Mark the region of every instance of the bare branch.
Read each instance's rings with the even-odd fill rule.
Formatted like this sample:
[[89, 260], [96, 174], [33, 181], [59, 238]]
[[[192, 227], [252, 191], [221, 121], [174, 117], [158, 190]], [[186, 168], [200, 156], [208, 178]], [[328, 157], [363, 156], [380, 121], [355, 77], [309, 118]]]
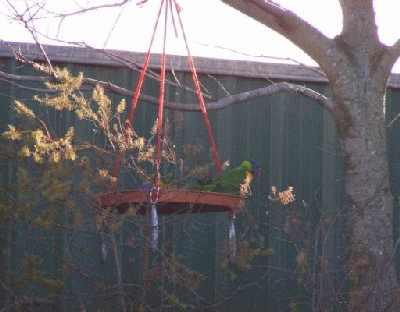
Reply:
[[[34, 41], [39, 48], [42, 53], [45, 60], [48, 65], [51, 72], [54, 73], [54, 70], [51, 62], [43, 46], [40, 42], [37, 36], [38, 33], [33, 24], [32, 21], [34, 17], [43, 7], [44, 6], [38, 6], [38, 8], [33, 14], [29, 11], [33, 8], [27, 7], [26, 11], [22, 14], [20, 14], [15, 6], [8, 0], [7, 1], [7, 2], [10, 7], [14, 12], [16, 20], [23, 24], [25, 29], [30, 33]], [[28, 14], [28, 19], [24, 16]]]
[[[270, 95], [281, 92], [291, 92], [305, 96], [317, 101], [322, 106], [328, 110], [333, 112], [334, 106], [332, 101], [325, 96], [309, 88], [299, 85], [283, 82], [272, 84], [266, 87], [227, 96], [219, 100], [210, 102], [206, 105], [208, 110], [222, 110], [234, 104], [237, 104], [258, 97]], [[83, 83], [92, 86], [100, 85], [105, 89], [122, 96], [131, 96], [132, 92], [126, 89], [111, 83], [90, 78], [84, 78]], [[44, 82], [49, 80], [49, 77], [31, 76], [10, 74], [0, 71], [0, 77], [4, 81], [11, 83], [16, 83], [13, 81], [29, 81]], [[187, 104], [168, 101], [165, 106], [170, 109], [191, 112], [189, 111], [196, 112], [200, 111], [198, 104]], [[141, 99], [154, 105], [158, 105], [158, 98], [148, 95], [142, 94]], [[48, 90], [17, 85], [20, 87], [39, 92], [48, 92]]]
[[65, 13], [51, 12], [53, 11], [46, 10], [51, 16], [53, 18], [64, 18], [89, 12], [94, 11], [101, 9], [112, 8], [118, 7], [122, 7], [124, 6], [132, 0], [124, 0], [115, 3], [111, 3], [99, 5], [83, 8], [81, 8], [78, 10]]
[[396, 54], [399, 58], [400, 54], [400, 40], [399, 38], [391, 48], [394, 54]]
[[397, 60], [400, 56], [400, 39], [398, 39], [392, 46], [388, 47], [387, 46], [383, 55], [382, 55], [380, 67], [386, 68], [390, 71], [393, 66]]
[[332, 59], [330, 51], [336, 48], [334, 41], [325, 36], [318, 30], [307, 22], [291, 11], [282, 7], [270, 0], [222, 0], [222, 1], [245, 14], [279, 33], [291, 41], [313, 58], [325, 71], [331, 67]]

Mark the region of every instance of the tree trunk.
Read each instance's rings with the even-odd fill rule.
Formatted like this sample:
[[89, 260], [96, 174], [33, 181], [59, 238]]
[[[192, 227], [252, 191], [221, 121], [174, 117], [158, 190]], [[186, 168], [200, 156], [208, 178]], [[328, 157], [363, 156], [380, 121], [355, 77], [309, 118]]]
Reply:
[[346, 83], [333, 84], [333, 92], [339, 108], [337, 112], [338, 128], [340, 132], [345, 164], [345, 210], [348, 215], [347, 220], [348, 249], [347, 256], [347, 271], [349, 291], [349, 310], [378, 312], [382, 311], [400, 311], [398, 305], [393, 300], [397, 285], [393, 249], [393, 204], [389, 184], [389, 178], [384, 108], [385, 83], [380, 79], [374, 79], [358, 74], [351, 75]]
[[316, 61], [327, 76], [333, 93], [334, 113], [341, 139], [345, 161], [345, 207], [347, 214], [347, 236], [348, 247], [347, 260], [349, 300], [349, 310], [354, 312], [367, 311], [375, 312], [392, 311], [400, 311], [400, 303], [393, 301], [397, 298], [398, 286], [395, 270], [392, 227], [393, 223], [393, 208], [392, 197], [389, 186], [389, 178], [384, 109], [384, 97], [387, 79], [394, 63], [400, 54], [400, 39], [391, 47], [383, 45], [379, 40], [378, 31], [375, 20], [374, 0], [339, 0], [342, 11], [343, 27], [341, 33], [333, 39], [328, 38], [302, 18], [271, 0], [221, 0], [281, 34], [298, 46]]

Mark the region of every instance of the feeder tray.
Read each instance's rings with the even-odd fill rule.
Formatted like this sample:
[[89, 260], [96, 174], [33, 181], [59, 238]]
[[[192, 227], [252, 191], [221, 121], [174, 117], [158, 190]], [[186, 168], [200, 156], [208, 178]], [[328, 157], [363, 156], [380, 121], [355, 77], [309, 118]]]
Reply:
[[[223, 212], [227, 212], [233, 215], [239, 212], [245, 205], [245, 199], [240, 196], [222, 193], [205, 192], [189, 190], [161, 189], [157, 204], [157, 209], [159, 214], [167, 215], [171, 214], [194, 213]], [[140, 190], [132, 190], [130, 191], [106, 193], [99, 196], [99, 203], [102, 208], [112, 208], [117, 210], [121, 214], [126, 213], [131, 205], [138, 207], [137, 213], [143, 215], [145, 214], [148, 208], [149, 200], [149, 192]]]
[[[222, 167], [207, 110], [201, 87], [201, 85], [189, 47], [180, 13], [181, 9], [175, 0], [161, 1], [149, 48], [136, 85], [126, 117], [125, 130], [132, 130], [133, 119], [140, 97], [147, 69], [150, 63], [151, 49], [162, 9], [164, 8], [165, 12], [163, 47], [160, 63], [160, 87], [156, 128], [155, 153], [154, 157], [155, 171], [153, 186], [157, 190], [160, 186], [160, 165], [162, 158], [162, 140], [166, 74], [166, 59], [167, 19], [169, 10], [173, 8], [178, 19], [188, 56], [188, 62], [192, 75], [195, 92], [207, 131], [208, 139], [211, 146], [211, 154], [218, 174], [222, 173]], [[183, 189], [166, 188], [160, 190], [156, 204], [158, 214], [167, 215], [171, 214], [221, 212], [230, 213], [232, 217], [244, 207], [245, 199], [240, 196], [222, 193], [205, 192]], [[122, 214], [127, 212], [134, 205], [138, 214], [145, 214], [149, 209], [150, 203], [149, 192], [141, 189], [127, 191], [104, 193], [98, 197], [100, 207], [107, 209], [115, 209]], [[115, 161], [111, 175], [118, 180], [121, 165], [124, 158], [124, 152], [119, 152]], [[158, 230], [158, 221], [155, 215], [153, 228]]]

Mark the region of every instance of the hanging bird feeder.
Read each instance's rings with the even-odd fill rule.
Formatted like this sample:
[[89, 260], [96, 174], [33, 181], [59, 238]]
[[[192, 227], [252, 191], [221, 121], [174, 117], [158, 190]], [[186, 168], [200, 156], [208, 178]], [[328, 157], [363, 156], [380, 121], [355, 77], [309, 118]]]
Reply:
[[[206, 192], [183, 189], [160, 189], [159, 198], [157, 204], [157, 213], [166, 215], [171, 214], [194, 213], [229, 212], [234, 215], [244, 208], [245, 200], [242, 196], [222, 193]], [[100, 196], [101, 205], [104, 207], [114, 207], [121, 214], [126, 213], [133, 204], [137, 207], [136, 213], [142, 215], [146, 214], [148, 207], [146, 207], [150, 201], [148, 192], [140, 190], [132, 190], [128, 191], [107, 193]]]
[[[178, 18], [179, 24], [186, 48], [189, 66], [192, 76], [195, 92], [207, 131], [212, 153], [212, 157], [218, 174], [222, 172], [220, 160], [217, 147], [208, 115], [198, 76], [190, 50], [180, 14], [181, 9], [175, 0], [162, 0], [161, 2], [150, 43], [135, 89], [132, 96], [125, 123], [125, 131], [132, 129], [134, 114], [141, 94], [146, 72], [150, 62], [151, 50], [162, 11], [164, 14], [163, 50], [160, 62], [160, 85], [156, 129], [156, 144], [154, 164], [154, 178], [150, 190], [137, 189], [125, 191], [117, 191], [115, 182], [115, 190], [102, 194], [98, 198], [100, 206], [104, 208], [114, 208], [123, 214], [132, 206], [138, 207], [137, 214], [148, 215], [151, 228], [151, 242], [153, 250], [157, 246], [158, 234], [158, 214], [165, 215], [187, 213], [199, 213], [222, 212], [228, 213], [231, 218], [229, 230], [230, 247], [235, 239], [234, 221], [235, 215], [244, 207], [245, 199], [241, 196], [222, 193], [206, 192], [184, 189], [175, 189], [161, 188], [160, 170], [162, 151], [162, 133], [163, 125], [166, 70], [166, 44], [168, 15], [171, 14], [172, 24], [176, 27], [174, 13]], [[123, 159], [125, 154], [121, 152], [117, 155], [111, 176], [118, 180]]]

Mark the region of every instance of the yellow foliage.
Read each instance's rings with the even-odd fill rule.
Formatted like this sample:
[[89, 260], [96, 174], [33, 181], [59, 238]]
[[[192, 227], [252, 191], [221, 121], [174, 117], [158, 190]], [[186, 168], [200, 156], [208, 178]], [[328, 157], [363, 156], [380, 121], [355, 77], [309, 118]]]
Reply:
[[58, 80], [59, 81], [53, 82], [46, 82], [46, 86], [50, 89], [60, 91], [60, 93], [65, 94], [71, 94], [74, 90], [79, 90], [82, 84], [83, 80], [83, 73], [81, 72], [77, 75], [79, 76], [74, 76], [65, 68], [59, 69], [61, 68], [55, 68], [55, 74]]
[[31, 154], [30, 150], [28, 146], [23, 146], [20, 150], [19, 155], [22, 157], [30, 157], [31, 155]]
[[139, 137], [133, 142], [133, 146], [138, 149], [141, 150], [143, 150], [145, 146], [145, 139], [143, 137]]
[[245, 178], [241, 184], [240, 187], [240, 195], [243, 196], [250, 196], [251, 194], [251, 188], [250, 186], [252, 181], [254, 177], [252, 173], [248, 171], [247, 170]]
[[[31, 156], [36, 163], [42, 163], [47, 158], [50, 162], [55, 163], [59, 163], [62, 159], [71, 160], [76, 160], [76, 155], [75, 150], [72, 144], [72, 142], [74, 135], [74, 128], [70, 127], [64, 137], [57, 139], [51, 139], [48, 135], [44, 133], [42, 129], [37, 129], [30, 131], [25, 132], [30, 133], [31, 141], [33, 141], [32, 148], [26, 145], [22, 147], [20, 151], [20, 155], [24, 157], [29, 157]], [[28, 138], [27, 140], [29, 143], [30, 141]]]
[[287, 205], [295, 201], [294, 187], [290, 186], [287, 189], [280, 192], [278, 192], [276, 187], [272, 185], [271, 190], [271, 194], [269, 195], [269, 199], [275, 201], [279, 201], [281, 204], [286, 205]]
[[92, 94], [92, 99], [97, 103], [98, 107], [97, 113], [99, 121], [105, 125], [109, 123], [108, 122], [111, 116], [111, 102], [109, 98], [105, 95], [104, 90], [103, 88], [98, 85], [97, 85]]
[[126, 108], [126, 103], [125, 99], [122, 99], [117, 106], [117, 112], [120, 114], [124, 112]]
[[74, 128], [75, 127], [69, 127], [64, 137], [64, 140], [68, 141], [66, 142], [71, 142], [74, 136], [75, 131]]
[[33, 160], [37, 163], [43, 163], [43, 158], [40, 154], [40, 153], [35, 152], [33, 153], [32, 154]]
[[17, 100], [13, 103], [15, 104], [14, 108], [17, 113], [29, 119], [33, 119], [36, 117], [33, 111], [26, 106], [26, 105], [21, 102]]
[[86, 99], [82, 96], [78, 95], [72, 95], [71, 97], [74, 102], [73, 104], [74, 110], [74, 112], [80, 120], [90, 120], [96, 122], [98, 121], [98, 117], [97, 115], [92, 109], [90, 105]]
[[35, 100], [39, 101], [41, 104], [59, 111], [66, 110], [72, 111], [76, 109], [71, 100], [73, 97], [75, 92], [79, 90], [82, 84], [83, 80], [83, 75], [84, 74], [80, 73], [76, 76], [71, 75], [67, 69], [63, 69], [55, 68], [55, 75], [59, 80], [55, 82], [46, 82], [46, 87], [51, 90], [57, 91], [57, 95], [52, 97], [48, 96], [41, 98], [36, 95]]
[[35, 142], [35, 144], [40, 145], [41, 145], [45, 137], [45, 136], [42, 130], [40, 129], [36, 129], [38, 130], [32, 131], [32, 137]]
[[71, 145], [67, 145], [65, 148], [64, 155], [65, 159], [68, 160], [74, 161], [76, 159], [76, 155], [75, 151]]
[[107, 169], [99, 169], [98, 172], [100, 176], [101, 177], [105, 178], [109, 176], [109, 173]]
[[14, 141], [21, 140], [22, 138], [22, 133], [16, 129], [13, 125], [8, 125], [8, 131], [3, 132], [2, 136], [9, 140]]

